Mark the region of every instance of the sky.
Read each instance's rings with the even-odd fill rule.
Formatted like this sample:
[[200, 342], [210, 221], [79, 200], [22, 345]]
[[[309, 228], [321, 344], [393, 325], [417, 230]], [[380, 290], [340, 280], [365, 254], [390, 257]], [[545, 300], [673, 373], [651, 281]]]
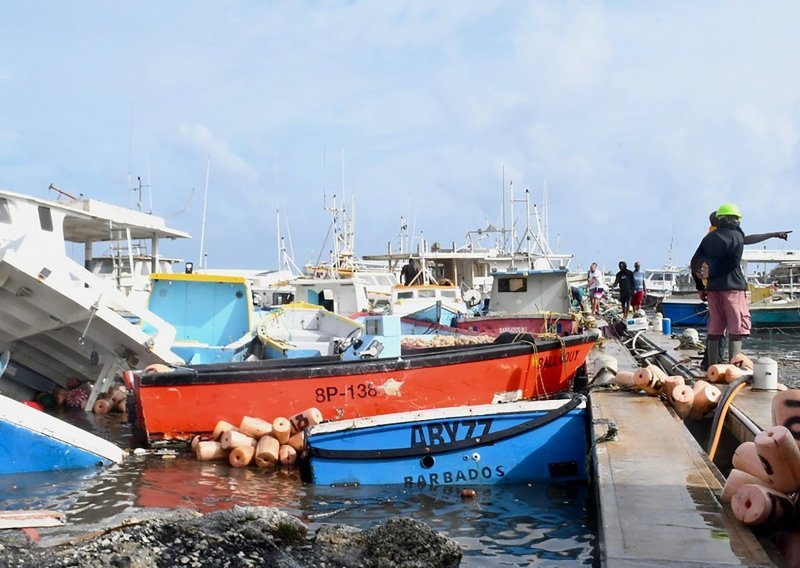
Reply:
[[[169, 226], [192, 233], [192, 240], [163, 244], [161, 253], [199, 263], [201, 234], [209, 268], [276, 268], [276, 211], [280, 211], [281, 231], [297, 265], [328, 255], [330, 215], [325, 209], [335, 193], [354, 217], [358, 255], [397, 250], [401, 216], [415, 235], [445, 245], [464, 243], [466, 232], [500, 222], [502, 196], [530, 190], [531, 202], [546, 208], [551, 248], [574, 255], [573, 269], [596, 262], [610, 270], [621, 260], [640, 260], [644, 266], [686, 265], [708, 226], [708, 214], [725, 201], [739, 204], [745, 233], [795, 229], [788, 242], [772, 240], [758, 247], [799, 249], [798, 204], [800, 113], [800, 2], [604, 2], [464, 1], [344, 2], [74, 1], [0, 2], [0, 188], [52, 199], [51, 183], [71, 193], [135, 208], [137, 178], [142, 178], [143, 209], [164, 217]], [[516, 227], [524, 228], [523, 203], [516, 202]]]

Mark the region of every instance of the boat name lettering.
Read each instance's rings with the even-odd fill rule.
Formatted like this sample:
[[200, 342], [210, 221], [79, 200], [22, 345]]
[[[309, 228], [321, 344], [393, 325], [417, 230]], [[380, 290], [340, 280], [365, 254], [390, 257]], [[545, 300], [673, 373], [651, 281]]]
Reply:
[[560, 351], [557, 353], [552, 354], [545, 357], [537, 357], [536, 363], [539, 368], [546, 368], [560, 365], [564, 362], [576, 361], [578, 357], [578, 353], [577, 349], [572, 351], [569, 351], [562, 355]]
[[522, 326], [511, 326], [507, 327], [500, 327], [499, 330], [500, 333], [508, 332], [511, 333], [527, 333], [530, 331], [526, 327]]
[[489, 433], [493, 419], [488, 418], [452, 421], [434, 422], [423, 425], [416, 425], [411, 428], [410, 448], [433, 446], [469, 439], [475, 436], [482, 437]]
[[378, 391], [372, 383], [360, 383], [340, 387], [332, 385], [315, 389], [316, 402], [329, 402], [349, 397], [351, 399], [357, 398], [361, 399], [369, 397], [374, 397], [378, 395]]
[[505, 476], [504, 466], [500, 465], [493, 468], [486, 466], [479, 468], [469, 468], [465, 470], [446, 471], [435, 473], [434, 472], [422, 474], [415, 476], [404, 476], [403, 481], [405, 486], [432, 486], [470, 481], [474, 481], [480, 479], [490, 479], [494, 477], [500, 478]]

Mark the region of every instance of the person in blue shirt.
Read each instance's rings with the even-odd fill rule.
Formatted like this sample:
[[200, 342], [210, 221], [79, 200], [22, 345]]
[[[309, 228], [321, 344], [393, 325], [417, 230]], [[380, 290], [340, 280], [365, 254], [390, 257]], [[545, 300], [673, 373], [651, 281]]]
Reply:
[[645, 273], [641, 271], [640, 262], [636, 261], [634, 264], [633, 279], [634, 282], [633, 287], [633, 294], [631, 300], [631, 307], [635, 315], [638, 310], [641, 309], [646, 293]]

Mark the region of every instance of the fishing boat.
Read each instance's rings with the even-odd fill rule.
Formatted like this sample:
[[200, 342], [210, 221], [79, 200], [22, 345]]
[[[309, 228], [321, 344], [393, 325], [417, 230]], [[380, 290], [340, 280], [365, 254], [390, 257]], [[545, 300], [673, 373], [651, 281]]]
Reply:
[[125, 380], [129, 387], [128, 413], [137, 440], [141, 443], [157, 438], [183, 438], [193, 434], [211, 432], [220, 419], [236, 423], [248, 414], [270, 420], [316, 406], [326, 420], [337, 420], [416, 410], [550, 397], [569, 390], [578, 371], [599, 335], [595, 332], [550, 339], [527, 338], [523, 341], [504, 343], [505, 337], [492, 344], [423, 349], [398, 356], [343, 361], [334, 356], [171, 367], [168, 371], [125, 372]]
[[392, 288], [390, 307], [390, 313], [401, 316], [407, 316], [418, 321], [426, 321], [443, 325], [451, 325], [458, 316], [467, 313], [467, 306], [458, 287], [452, 286], [446, 286], [429, 283], [409, 286], [396, 286]]
[[[72, 378], [101, 385], [103, 379], [130, 368], [140, 368], [157, 363], [178, 363], [182, 360], [169, 349], [175, 336], [174, 328], [116, 287], [119, 278], [101, 278], [84, 268], [93, 261], [93, 243], [112, 243], [121, 258], [131, 259], [133, 240], [148, 239], [154, 252], [150, 269], [159, 266], [159, 243], [160, 239], [185, 238], [188, 234], [167, 228], [162, 218], [90, 199], [75, 198], [62, 193], [66, 201], [41, 199], [0, 190], [0, 351], [9, 351], [12, 360], [64, 388]], [[77, 262], [66, 253], [76, 243], [83, 254], [82, 262]], [[87, 410], [95, 402], [96, 390], [87, 402]]]
[[85, 468], [121, 462], [124, 456], [123, 451], [112, 443], [56, 418], [0, 394], [0, 474], [8, 474]]
[[[800, 300], [780, 299], [773, 299], [769, 297], [750, 303], [749, 307], [751, 319], [751, 324], [754, 329], [783, 328], [800, 328]], [[672, 326], [690, 326], [703, 327], [707, 325], [708, 317], [708, 305], [699, 299], [698, 295], [695, 293], [691, 295], [680, 295], [674, 294], [662, 300], [661, 309], [664, 318], [670, 318]]]
[[427, 410], [323, 423], [307, 429], [306, 442], [307, 459], [302, 463], [301, 474], [305, 481], [317, 484], [402, 484], [406, 486], [513, 484], [540, 480], [555, 481], [585, 480], [586, 433], [587, 429], [585, 398], [579, 394], [567, 400], [530, 401]]
[[295, 302], [283, 306], [265, 315], [258, 326], [257, 333], [261, 346], [261, 359], [309, 357], [327, 355], [337, 355], [345, 352], [365, 330], [364, 324], [326, 310], [320, 306], [301, 302]]
[[572, 312], [571, 305], [572, 298], [567, 269], [532, 269], [528, 270], [512, 270], [495, 273], [487, 312], [483, 315], [462, 315], [455, 322], [456, 327], [496, 336], [504, 332], [525, 333], [553, 333], [559, 335], [572, 335], [578, 332], [580, 320], [580, 314]]
[[149, 310], [174, 326], [176, 330], [176, 337], [170, 348], [186, 362], [195, 364], [244, 360], [249, 354], [249, 349], [255, 337], [260, 314], [255, 310], [250, 282], [246, 276], [191, 273], [178, 274], [155, 274], [151, 276], [152, 290], [147, 305]]

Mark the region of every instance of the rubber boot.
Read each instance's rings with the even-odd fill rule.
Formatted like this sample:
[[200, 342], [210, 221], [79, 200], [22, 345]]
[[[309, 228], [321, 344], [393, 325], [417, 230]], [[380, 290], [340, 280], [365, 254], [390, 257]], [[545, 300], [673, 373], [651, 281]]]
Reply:
[[742, 339], [734, 339], [731, 337], [728, 342], [729, 356], [730, 361], [734, 356], [742, 351]]
[[707, 339], [707, 349], [708, 359], [707, 363], [708, 367], [717, 364], [719, 361], [720, 339]]

